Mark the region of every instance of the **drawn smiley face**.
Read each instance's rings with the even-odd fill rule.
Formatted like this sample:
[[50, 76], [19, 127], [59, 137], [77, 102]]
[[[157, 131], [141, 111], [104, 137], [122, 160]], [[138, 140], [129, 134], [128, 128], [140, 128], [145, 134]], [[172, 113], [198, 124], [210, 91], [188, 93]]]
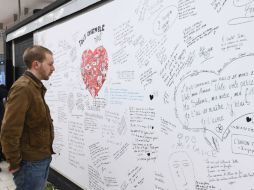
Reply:
[[171, 155], [169, 159], [169, 166], [173, 180], [175, 184], [177, 190], [191, 190], [195, 189], [195, 176], [193, 168], [193, 165], [191, 160], [187, 154], [188, 153], [182, 152], [176, 152], [172, 154]]

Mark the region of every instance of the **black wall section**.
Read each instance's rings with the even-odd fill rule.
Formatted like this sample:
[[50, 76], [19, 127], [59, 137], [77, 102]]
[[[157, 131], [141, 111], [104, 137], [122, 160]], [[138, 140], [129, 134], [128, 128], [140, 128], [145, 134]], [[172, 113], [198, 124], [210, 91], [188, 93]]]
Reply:
[[23, 59], [22, 57], [25, 50], [27, 48], [33, 45], [33, 35], [34, 34], [30, 33], [26, 35], [21, 37], [14, 40], [15, 58], [15, 80], [16, 80], [23, 74], [26, 69], [26, 67], [23, 61]]
[[14, 80], [13, 75], [13, 68], [12, 51], [12, 42], [8, 42], [7, 44], [6, 42], [5, 49], [5, 67], [6, 81], [6, 85], [9, 90], [11, 86], [12, 85]]
[[50, 168], [49, 174], [48, 181], [54, 184], [58, 189], [63, 190], [81, 190], [83, 189], [79, 187], [69, 180], [56, 172], [56, 171]]

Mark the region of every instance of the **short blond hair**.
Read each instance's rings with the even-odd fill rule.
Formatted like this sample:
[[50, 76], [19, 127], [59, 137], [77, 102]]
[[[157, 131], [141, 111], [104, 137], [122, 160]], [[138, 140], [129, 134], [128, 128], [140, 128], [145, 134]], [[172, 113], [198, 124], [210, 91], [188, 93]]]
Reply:
[[52, 51], [51, 51], [48, 49], [42, 46], [36, 45], [33, 46], [28, 48], [24, 51], [23, 58], [23, 60], [28, 69], [30, 69], [32, 65], [32, 62], [35, 61], [43, 62], [46, 58], [46, 54], [50, 54], [53, 55]]

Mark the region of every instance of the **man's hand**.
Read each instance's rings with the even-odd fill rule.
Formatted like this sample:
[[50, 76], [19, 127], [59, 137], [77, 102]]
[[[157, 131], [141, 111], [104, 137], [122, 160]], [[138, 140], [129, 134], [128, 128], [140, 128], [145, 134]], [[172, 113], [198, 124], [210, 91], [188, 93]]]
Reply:
[[9, 167], [9, 172], [13, 174], [14, 173], [20, 169], [20, 167], [15, 169], [10, 169]]

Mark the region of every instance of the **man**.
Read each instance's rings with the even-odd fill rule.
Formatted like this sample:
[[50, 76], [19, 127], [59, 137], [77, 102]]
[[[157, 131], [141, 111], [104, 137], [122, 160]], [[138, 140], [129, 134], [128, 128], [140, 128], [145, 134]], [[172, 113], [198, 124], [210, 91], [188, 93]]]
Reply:
[[26, 49], [23, 55], [23, 60], [27, 67], [27, 71], [13, 84], [9, 92], [7, 99], [4, 116], [1, 128], [1, 139], [2, 149], [7, 161], [10, 165], [9, 170], [13, 175], [16, 186], [16, 190], [43, 190], [48, 176], [49, 166], [53, 152], [52, 145], [54, 136], [52, 120], [50, 114], [49, 109], [44, 99], [46, 89], [40, 80], [48, 80], [53, 71], [55, 70], [53, 64], [53, 55], [51, 51], [44, 47], [40, 46], [33, 46], [27, 49]]

